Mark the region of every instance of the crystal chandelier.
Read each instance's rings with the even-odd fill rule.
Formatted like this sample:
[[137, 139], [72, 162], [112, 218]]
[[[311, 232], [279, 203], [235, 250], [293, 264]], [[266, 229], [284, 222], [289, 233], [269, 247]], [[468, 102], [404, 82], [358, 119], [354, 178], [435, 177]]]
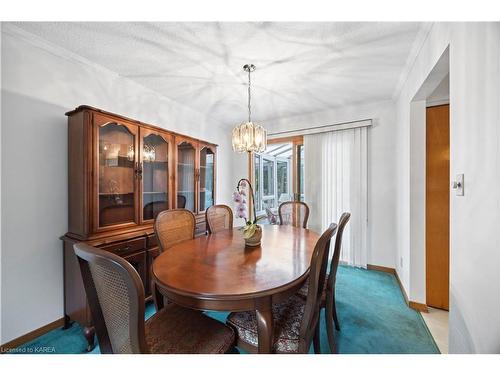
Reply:
[[251, 121], [251, 83], [250, 74], [255, 70], [255, 66], [252, 64], [247, 64], [243, 66], [244, 71], [248, 72], [248, 121], [241, 124], [233, 129], [232, 136], [232, 142], [233, 150], [237, 152], [255, 152], [260, 153], [265, 151], [267, 142], [267, 132], [263, 127]]

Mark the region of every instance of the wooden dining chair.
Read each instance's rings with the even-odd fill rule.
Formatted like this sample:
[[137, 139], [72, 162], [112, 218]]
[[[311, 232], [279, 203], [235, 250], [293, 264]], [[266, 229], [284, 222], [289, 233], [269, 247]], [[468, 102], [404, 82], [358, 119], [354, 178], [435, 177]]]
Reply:
[[159, 244], [160, 251], [162, 252], [176, 244], [186, 240], [193, 239], [195, 232], [195, 217], [193, 213], [186, 209], [173, 209], [171, 210], [166, 210], [159, 213], [154, 224], [154, 228]]
[[309, 214], [309, 208], [307, 204], [303, 202], [297, 201], [290, 201], [281, 203], [278, 210], [280, 225], [290, 225], [295, 227], [299, 227], [306, 228], [308, 220]]
[[84, 285], [101, 352], [105, 354], [119, 353], [124, 354], [155, 353], [172, 354], [193, 353], [225, 353], [233, 350], [235, 339], [235, 333], [230, 327], [197, 311], [184, 308], [174, 304], [167, 305], [145, 322], [144, 287], [136, 270], [124, 259], [112, 253], [82, 243], [74, 244], [74, 250], [79, 262]]
[[214, 205], [210, 207], [206, 210], [206, 220], [208, 231], [211, 234], [221, 230], [233, 228], [233, 212], [229, 206], [220, 204], [221, 205]]
[[[339, 220], [332, 259], [330, 265], [330, 269], [325, 281], [321, 298], [321, 308], [325, 308], [325, 316], [328, 339], [330, 349], [333, 354], [337, 351], [335, 342], [333, 326], [334, 324], [336, 330], [340, 332], [340, 326], [336, 309], [335, 296], [335, 292], [336, 276], [340, 258], [343, 233], [346, 225], [350, 219], [351, 213], [343, 213]], [[303, 298], [307, 298], [308, 294], [308, 286], [307, 283], [299, 290], [298, 294]]]
[[[311, 260], [308, 295], [306, 299], [294, 294], [287, 300], [272, 307], [274, 326], [273, 351], [277, 353], [308, 353], [312, 341], [316, 354], [321, 352], [320, 344], [319, 317], [321, 296], [326, 277], [330, 244], [331, 239], [337, 228], [337, 224], [331, 224], [318, 240], [315, 246]], [[258, 325], [255, 311], [248, 311], [244, 312], [232, 312], [227, 319], [228, 325], [234, 328], [237, 334], [237, 345], [250, 352], [256, 352], [258, 348]]]

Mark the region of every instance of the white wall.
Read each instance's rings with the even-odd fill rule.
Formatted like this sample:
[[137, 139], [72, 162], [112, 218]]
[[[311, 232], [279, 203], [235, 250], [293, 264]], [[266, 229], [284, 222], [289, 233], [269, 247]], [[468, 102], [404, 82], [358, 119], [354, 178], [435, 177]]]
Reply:
[[446, 104], [449, 104], [449, 74], [447, 74], [432, 93], [427, 97], [426, 104], [428, 106], [434, 106]]
[[371, 264], [395, 268], [396, 240], [395, 234], [396, 218], [396, 202], [394, 198], [396, 191], [396, 182], [394, 150], [396, 146], [395, 139], [395, 107], [392, 101], [380, 102], [348, 106], [323, 112], [309, 114], [265, 122], [265, 126], [271, 132], [290, 130], [313, 126], [319, 126], [364, 119], [373, 119], [373, 126], [368, 129], [368, 264]]
[[67, 231], [67, 121], [64, 113], [81, 104], [87, 104], [219, 144], [217, 178], [218, 202], [229, 203], [236, 182], [232, 171], [246, 165], [242, 160], [235, 158], [230, 145], [230, 131], [221, 129], [206, 116], [161, 96], [116, 74], [4, 24], [2, 30], [2, 82], [1, 193], [1, 324], [2, 330], [1, 343], [7, 342], [32, 330], [61, 318], [63, 314], [63, 285], [62, 246], [59, 237]]
[[498, 227], [500, 220], [500, 190], [499, 156], [500, 140], [498, 127], [500, 120], [500, 23], [435, 23], [432, 28], [397, 98], [397, 169], [398, 177], [397, 212], [398, 258], [403, 257], [403, 266], [397, 265], [397, 270], [407, 291], [412, 299], [412, 280], [409, 273], [411, 258], [410, 254], [411, 190], [410, 186], [411, 154], [410, 103], [447, 47], [450, 46], [450, 165], [451, 177], [459, 173], [465, 173], [465, 197], [450, 195], [450, 296], [449, 347], [451, 353], [500, 353], [500, 320], [497, 315], [500, 310], [500, 253], [498, 249], [500, 238]]

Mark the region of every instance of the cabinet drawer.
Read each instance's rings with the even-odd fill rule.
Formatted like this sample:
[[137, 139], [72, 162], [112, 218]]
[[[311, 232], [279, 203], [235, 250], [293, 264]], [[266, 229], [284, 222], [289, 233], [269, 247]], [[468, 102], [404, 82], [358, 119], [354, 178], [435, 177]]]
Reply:
[[148, 257], [151, 261], [150, 264], [152, 264], [152, 262], [160, 253], [159, 247], [155, 247], [147, 250]]
[[205, 233], [207, 229], [206, 226], [205, 216], [203, 215], [198, 215], [196, 216], [195, 225], [195, 235], [199, 235]]
[[122, 256], [141, 250], [146, 248], [146, 238], [138, 238], [132, 240], [124, 241], [108, 245], [102, 247], [103, 250], [109, 251], [117, 255]]
[[144, 286], [145, 286], [149, 283], [147, 279], [148, 275], [147, 274], [147, 256], [145, 251], [142, 251], [126, 256], [123, 258], [127, 261], [135, 268], [139, 275], [142, 281], [143, 285]]
[[158, 244], [157, 238], [155, 234], [151, 235], [150, 234], [147, 238], [147, 248], [149, 249], [157, 246]]
[[206, 231], [206, 226], [205, 222], [201, 223], [197, 223], [195, 227], [195, 235], [204, 234]]

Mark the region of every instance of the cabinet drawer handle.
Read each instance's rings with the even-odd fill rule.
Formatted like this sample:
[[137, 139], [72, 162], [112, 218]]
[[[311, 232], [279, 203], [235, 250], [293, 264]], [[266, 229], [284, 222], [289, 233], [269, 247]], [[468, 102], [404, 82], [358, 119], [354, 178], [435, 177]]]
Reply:
[[126, 252], [130, 250], [131, 250], [131, 246], [127, 246], [116, 250], [117, 253], [121, 253]]

